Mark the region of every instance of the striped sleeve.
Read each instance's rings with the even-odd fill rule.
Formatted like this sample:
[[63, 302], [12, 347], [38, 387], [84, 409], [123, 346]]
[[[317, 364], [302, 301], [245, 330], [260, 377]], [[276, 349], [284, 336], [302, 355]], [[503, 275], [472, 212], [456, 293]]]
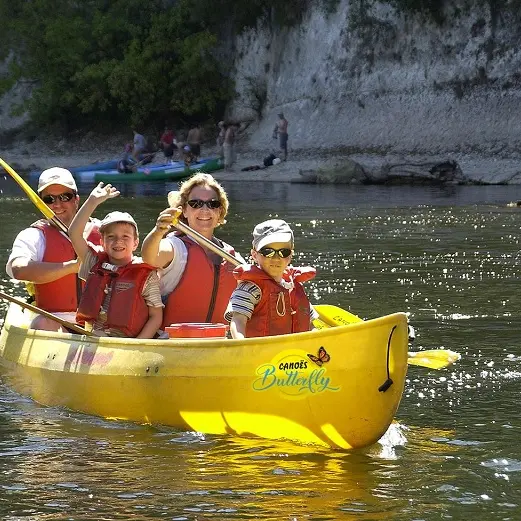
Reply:
[[156, 270], [151, 271], [147, 278], [143, 287], [142, 295], [148, 307], [164, 307], [161, 297], [160, 290], [159, 278]]
[[260, 287], [249, 281], [240, 281], [231, 296], [229, 304], [225, 314], [225, 318], [227, 321], [231, 321], [233, 313], [239, 313], [245, 315], [249, 320], [253, 313], [255, 307], [260, 301], [262, 293]]

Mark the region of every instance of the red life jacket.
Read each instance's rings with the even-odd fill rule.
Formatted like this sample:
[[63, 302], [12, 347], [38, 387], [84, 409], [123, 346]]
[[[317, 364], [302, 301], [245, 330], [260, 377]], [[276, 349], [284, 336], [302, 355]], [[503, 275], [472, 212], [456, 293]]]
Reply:
[[148, 320], [149, 314], [148, 306], [141, 294], [148, 275], [157, 268], [143, 262], [138, 258], [124, 266], [117, 267], [110, 264], [107, 253], [95, 251], [98, 261], [90, 270], [80, 302], [76, 316], [76, 321], [81, 324], [88, 322], [93, 322], [97, 320], [106, 295], [105, 288], [110, 287], [110, 301], [107, 313], [107, 319], [104, 323], [104, 329], [116, 329], [129, 337], [136, 337], [140, 332]]
[[310, 331], [310, 303], [305, 293], [302, 283], [315, 277], [316, 270], [310, 267], [298, 268], [288, 267], [283, 275], [284, 280], [294, 282], [294, 288], [291, 292], [284, 288], [260, 268], [253, 265], [241, 265], [234, 270], [234, 275], [237, 280], [248, 280], [259, 286], [262, 292], [261, 299], [255, 307], [254, 311], [246, 326], [246, 337], [273, 336], [306, 331]]
[[[178, 285], [169, 295], [165, 306], [163, 318], [163, 328], [173, 323], [200, 322], [220, 323], [224, 321], [224, 314], [231, 295], [237, 284], [233, 275], [234, 265], [224, 260], [218, 265], [214, 265], [207, 256], [203, 248], [185, 235], [180, 235], [179, 239], [183, 240], [188, 252], [188, 257], [184, 272]], [[236, 254], [233, 248], [222, 242], [222, 248], [232, 255]]]
[[[70, 274], [51, 282], [40, 284], [34, 284], [35, 290], [35, 305], [40, 308], [50, 312], [75, 312], [78, 306], [78, 294], [81, 290], [82, 286], [76, 274]], [[42, 262], [60, 263], [72, 260], [76, 258], [76, 254], [70, 240], [61, 232], [47, 220], [38, 220], [30, 226], [41, 230], [44, 235], [45, 241], [45, 249]], [[87, 239], [94, 244], [99, 245], [101, 241], [101, 236], [97, 225], [94, 225]]]

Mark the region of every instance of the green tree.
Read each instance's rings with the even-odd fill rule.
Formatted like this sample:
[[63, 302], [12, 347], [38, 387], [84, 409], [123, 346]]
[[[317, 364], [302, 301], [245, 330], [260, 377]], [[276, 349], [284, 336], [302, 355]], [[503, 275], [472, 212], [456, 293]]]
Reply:
[[192, 16], [191, 2], [185, 0], [169, 5], [159, 0], [140, 1], [134, 0], [92, 0], [77, 2], [70, 0], [34, 0], [30, 2], [15, 2], [0, 0], [0, 12], [6, 15], [5, 33], [16, 58], [11, 68], [9, 79], [11, 83], [23, 77], [36, 80], [36, 88], [28, 106], [34, 121], [43, 125], [58, 123], [67, 128], [89, 124], [111, 124], [115, 123], [146, 124], [174, 113], [181, 118], [213, 118], [231, 96], [231, 85], [218, 65], [214, 50], [218, 42], [205, 19]]

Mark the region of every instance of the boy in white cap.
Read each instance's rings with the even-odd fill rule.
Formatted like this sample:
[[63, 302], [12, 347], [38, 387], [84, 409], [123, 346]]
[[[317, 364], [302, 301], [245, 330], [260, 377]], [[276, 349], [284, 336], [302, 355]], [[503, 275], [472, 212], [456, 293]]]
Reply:
[[161, 324], [163, 315], [163, 308], [156, 269], [133, 255], [139, 244], [138, 228], [136, 223], [129, 213], [116, 211], [107, 214], [100, 224], [101, 247], [96, 248], [85, 240], [81, 231], [96, 207], [104, 201], [118, 196], [121, 193], [109, 184], [105, 186], [101, 182], [94, 189], [71, 223], [69, 234], [81, 264], [78, 276], [87, 282], [79, 304], [76, 321], [100, 336], [110, 336], [144, 338], [154, 338]]
[[[29, 282], [28, 289], [34, 296], [36, 306], [54, 314], [65, 320], [74, 321], [81, 287], [77, 274], [79, 266], [73, 247], [67, 235], [59, 231], [49, 220], [41, 219], [19, 233], [14, 242], [6, 267], [7, 274], [12, 278]], [[39, 178], [37, 191], [43, 201], [66, 226], [70, 225], [78, 209], [79, 198], [75, 181], [70, 171], [64, 168], [52, 167], [42, 172]], [[44, 316], [37, 315], [30, 324], [31, 328], [56, 331], [62, 330], [60, 324]], [[100, 237], [98, 229], [99, 221], [93, 220], [87, 223], [83, 232], [93, 244], [99, 244]]]
[[230, 330], [233, 338], [253, 337], [279, 335], [310, 330], [315, 313], [304, 291], [302, 283], [313, 278], [317, 272], [312, 267], [294, 268], [290, 264], [294, 251], [294, 235], [288, 224], [281, 219], [272, 219], [259, 224], [254, 228], [251, 255], [257, 265], [246, 264], [235, 268], [234, 274], [239, 283], [232, 294], [226, 317], [231, 319]]

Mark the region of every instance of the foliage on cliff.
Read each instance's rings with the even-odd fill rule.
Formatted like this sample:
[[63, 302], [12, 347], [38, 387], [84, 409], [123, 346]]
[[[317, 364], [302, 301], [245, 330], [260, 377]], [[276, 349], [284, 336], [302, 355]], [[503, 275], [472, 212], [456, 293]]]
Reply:
[[158, 119], [163, 120], [173, 116], [182, 119], [211, 117], [220, 112], [231, 94], [231, 85], [214, 52], [217, 45], [217, 37], [203, 17], [195, 16], [190, 0], [180, 0], [172, 4], [158, 0], [84, 0], [35, 0], [31, 2], [15, 2], [0, 0], [0, 12], [3, 16], [3, 51], [14, 51], [7, 80], [3, 82], [4, 89], [21, 78], [33, 80], [36, 88], [28, 106], [33, 120], [41, 124], [60, 123], [69, 128], [94, 122], [110, 124], [115, 123], [146, 124]]

